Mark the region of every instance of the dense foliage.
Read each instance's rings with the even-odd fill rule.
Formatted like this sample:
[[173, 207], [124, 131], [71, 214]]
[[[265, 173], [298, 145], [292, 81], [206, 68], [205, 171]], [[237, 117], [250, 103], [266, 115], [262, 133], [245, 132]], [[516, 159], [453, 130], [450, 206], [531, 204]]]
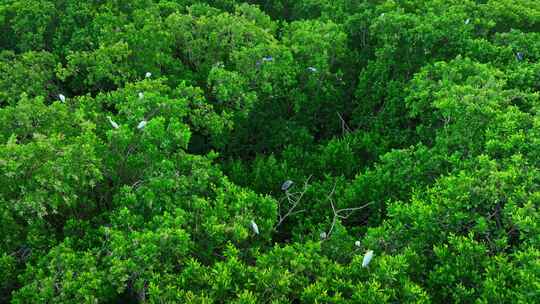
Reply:
[[[278, 0], [274, 1], [198, 0], [2, 0], [0, 10], [0, 302], [25, 303], [441, 303], [540, 303], [540, 0]], [[363, 255], [373, 249], [374, 257], [367, 267]]]

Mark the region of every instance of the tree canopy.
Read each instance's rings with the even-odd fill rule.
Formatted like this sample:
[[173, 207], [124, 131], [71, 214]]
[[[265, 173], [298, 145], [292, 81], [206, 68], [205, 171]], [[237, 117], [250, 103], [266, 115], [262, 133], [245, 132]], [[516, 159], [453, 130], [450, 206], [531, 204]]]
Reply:
[[0, 302], [20, 303], [540, 303], [540, 2], [535, 0], [287, 0], [272, 1], [200, 0], [3, 0], [0, 9]]

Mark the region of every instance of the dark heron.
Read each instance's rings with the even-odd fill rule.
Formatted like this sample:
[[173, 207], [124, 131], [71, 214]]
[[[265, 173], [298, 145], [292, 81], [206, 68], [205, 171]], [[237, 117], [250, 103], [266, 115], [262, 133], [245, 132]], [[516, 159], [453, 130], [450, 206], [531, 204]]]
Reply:
[[282, 184], [281, 189], [283, 191], [288, 191], [288, 189], [295, 183], [291, 180], [287, 180]]

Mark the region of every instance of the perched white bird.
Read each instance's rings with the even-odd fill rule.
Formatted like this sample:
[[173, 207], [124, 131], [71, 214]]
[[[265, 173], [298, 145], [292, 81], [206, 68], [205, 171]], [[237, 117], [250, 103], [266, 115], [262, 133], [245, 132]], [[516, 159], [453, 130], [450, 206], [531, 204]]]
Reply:
[[327, 238], [327, 236], [326, 231], [325, 233], [324, 231], [320, 233], [320, 238], [323, 240]]
[[308, 67], [308, 69], [309, 71], [315, 73], [313, 72], [317, 72], [317, 69], [314, 67]]
[[355, 246], [357, 247], [361, 247], [361, 243], [358, 239], [356, 242], [355, 240]]
[[118, 129], [119, 127], [119, 125], [115, 122], [112, 120], [110, 116], [107, 116], [108, 119], [111, 125], [114, 129]]
[[139, 99], [143, 99], [144, 97], [144, 93], [140, 92], [138, 94]]
[[146, 72], [145, 77], [147, 78], [149, 78], [153, 75], [149, 72]]
[[257, 225], [252, 219], [251, 223], [251, 227], [254, 233], [258, 235], [259, 234], [259, 230]]
[[137, 129], [141, 129], [145, 127], [147, 124], [147, 120], [143, 120], [137, 125]]
[[368, 250], [365, 254], [362, 262], [362, 266], [363, 268], [367, 267], [372, 259], [374, 254], [373, 255], [373, 250]]
[[66, 99], [66, 98], [63, 94], [59, 94], [58, 96], [60, 100], [60, 101], [64, 103]]
[[466, 26], [467, 25], [470, 23], [470, 19], [466, 19], [465, 22]]

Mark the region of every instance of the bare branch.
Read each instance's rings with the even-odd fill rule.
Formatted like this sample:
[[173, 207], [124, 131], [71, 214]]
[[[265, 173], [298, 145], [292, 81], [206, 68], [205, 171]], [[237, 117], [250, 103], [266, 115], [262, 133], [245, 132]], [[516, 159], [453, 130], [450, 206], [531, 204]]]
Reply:
[[[306, 210], [294, 211], [300, 203], [309, 186], [309, 182], [312, 176], [311, 174], [306, 180], [303, 187], [301, 191], [296, 192], [292, 193], [287, 190], [285, 192], [285, 197], [279, 200], [278, 205], [278, 212], [279, 220], [274, 229], [275, 230], [289, 217], [296, 214], [307, 211]], [[286, 199], [289, 204], [289, 208], [285, 214], [282, 214], [281, 205]]]
[[306, 210], [304, 209], [300, 210], [299, 210], [291, 213], [290, 216], [298, 214], [304, 212], [306, 212]]
[[326, 239], [329, 239], [332, 233], [336, 223], [338, 219], [346, 219], [350, 217], [354, 212], [365, 208], [374, 203], [375, 202], [370, 202], [364, 205], [357, 207], [345, 208], [337, 210], [334, 204], [333, 198], [332, 197], [335, 193], [336, 186], [337, 182], [335, 182], [333, 187], [327, 198], [330, 203], [333, 212], [333, 216], [331, 225], [329, 230], [326, 234]]
[[328, 233], [326, 235], [327, 240], [330, 236], [334, 228], [337, 218], [337, 214], [332, 198], [333, 194], [334, 195], [337, 182], [335, 182], [333, 187], [331, 191], [327, 197], [331, 205], [334, 216], [333, 217], [331, 226]]

